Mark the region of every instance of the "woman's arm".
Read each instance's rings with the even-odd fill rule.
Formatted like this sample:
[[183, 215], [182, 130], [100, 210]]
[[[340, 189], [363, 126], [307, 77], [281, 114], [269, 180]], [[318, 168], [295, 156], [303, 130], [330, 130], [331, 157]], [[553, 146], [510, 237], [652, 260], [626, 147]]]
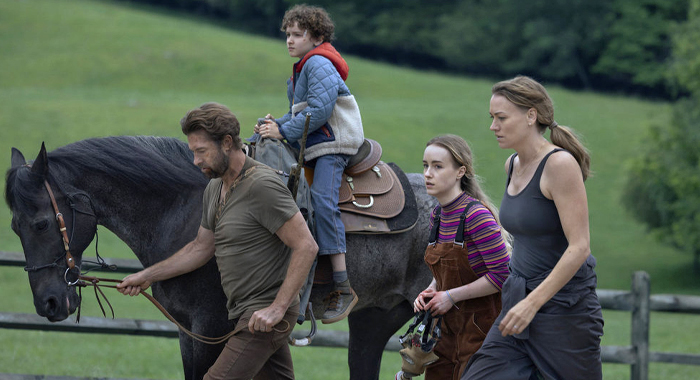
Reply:
[[427, 308], [431, 310], [434, 315], [439, 315], [444, 314], [453, 307], [456, 307], [457, 302], [485, 296], [501, 291], [485, 278], [485, 275], [473, 282], [456, 288], [448, 289], [435, 293]]

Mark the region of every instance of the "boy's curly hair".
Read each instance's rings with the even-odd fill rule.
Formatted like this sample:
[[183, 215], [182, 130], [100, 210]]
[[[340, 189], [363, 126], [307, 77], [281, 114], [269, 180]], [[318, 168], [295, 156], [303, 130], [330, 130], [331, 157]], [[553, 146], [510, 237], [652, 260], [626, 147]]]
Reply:
[[309, 6], [305, 4], [298, 4], [288, 10], [285, 14], [282, 22], [281, 31], [286, 32], [287, 28], [298, 22], [299, 29], [306, 30], [315, 38], [322, 38], [323, 42], [332, 42], [334, 38], [334, 32], [335, 26], [328, 13], [322, 8], [313, 6]]

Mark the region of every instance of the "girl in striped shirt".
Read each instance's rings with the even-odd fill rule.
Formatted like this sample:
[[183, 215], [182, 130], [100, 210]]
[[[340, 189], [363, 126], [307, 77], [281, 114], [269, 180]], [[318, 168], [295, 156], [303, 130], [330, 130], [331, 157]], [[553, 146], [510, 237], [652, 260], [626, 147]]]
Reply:
[[442, 315], [442, 336], [433, 350], [439, 359], [426, 368], [425, 380], [444, 379], [459, 379], [470, 357], [478, 350], [501, 309], [500, 291], [503, 283], [508, 276], [508, 265], [510, 258], [506, 243], [505, 232], [501, 228], [496, 217], [496, 209], [482, 190], [473, 169], [471, 151], [465, 140], [455, 135], [443, 135], [434, 138], [428, 142], [423, 157], [424, 175], [427, 192], [438, 200], [439, 205], [431, 213], [431, 233], [424, 260], [433, 273], [433, 279], [429, 286], [419, 294], [414, 303], [414, 311], [427, 310], [434, 316]]

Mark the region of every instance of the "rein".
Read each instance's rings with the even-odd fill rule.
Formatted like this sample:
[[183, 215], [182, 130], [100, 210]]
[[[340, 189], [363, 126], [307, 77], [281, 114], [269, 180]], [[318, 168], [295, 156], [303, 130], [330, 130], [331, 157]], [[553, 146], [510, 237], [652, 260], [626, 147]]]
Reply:
[[[145, 297], [169, 320], [173, 323], [183, 332], [192, 338], [202, 343], [213, 345], [225, 342], [238, 331], [235, 330], [223, 336], [214, 338], [204, 336], [193, 332], [186, 328], [175, 319], [152, 295], [142, 290], [138, 293]], [[120, 283], [121, 280], [106, 278], [101, 278], [90, 276], [80, 275], [77, 286], [83, 287], [92, 286], [94, 287], [96, 296], [99, 305], [105, 315], [105, 311], [100, 300], [98, 293], [104, 298], [112, 311], [112, 318], [114, 318], [113, 308], [100, 288], [103, 287], [117, 289], [117, 285], [99, 285], [100, 282], [107, 282]]]

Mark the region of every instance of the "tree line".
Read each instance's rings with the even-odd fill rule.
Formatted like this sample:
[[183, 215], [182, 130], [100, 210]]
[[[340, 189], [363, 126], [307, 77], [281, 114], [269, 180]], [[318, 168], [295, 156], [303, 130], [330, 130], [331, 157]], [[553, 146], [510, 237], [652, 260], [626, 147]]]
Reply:
[[700, 274], [700, 44], [700, 0], [691, 0], [687, 23], [677, 26], [673, 33], [669, 77], [682, 89], [689, 94], [680, 98], [673, 105], [670, 125], [652, 125], [646, 133], [639, 155], [631, 159], [622, 199], [624, 205], [639, 221], [643, 222], [658, 239], [693, 254], [695, 274]]
[[343, 52], [391, 63], [468, 75], [501, 78], [524, 74], [549, 83], [557, 83], [572, 88], [631, 93], [657, 98], [676, 98], [678, 88], [670, 87], [667, 73], [670, 65], [672, 30], [687, 20], [689, 0], [431, 0], [314, 0], [130, 0], [187, 11], [226, 22], [236, 29], [277, 38], [281, 37], [280, 24], [284, 12], [294, 4], [304, 2], [328, 9], [336, 24], [336, 47]]

